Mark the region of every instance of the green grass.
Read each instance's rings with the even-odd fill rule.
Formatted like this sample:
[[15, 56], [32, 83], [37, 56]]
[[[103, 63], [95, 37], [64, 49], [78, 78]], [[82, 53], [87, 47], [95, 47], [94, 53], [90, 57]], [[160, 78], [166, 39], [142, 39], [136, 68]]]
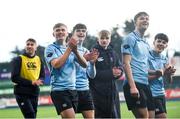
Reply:
[[[56, 119], [60, 117], [58, 116], [57, 116], [54, 106], [40, 106], [39, 105], [38, 110], [37, 118], [56, 118]], [[180, 106], [180, 101], [168, 101], [167, 104], [168, 118], [180, 118], [180, 112], [179, 114]], [[20, 119], [18, 118], [23, 118], [23, 117], [19, 109], [20, 108], [10, 108], [6, 109], [0, 109], [0, 118], [16, 118]], [[127, 110], [126, 104], [125, 103], [121, 103], [121, 114], [122, 118], [134, 118], [131, 112]], [[77, 118], [82, 118], [81, 114], [76, 114]]]

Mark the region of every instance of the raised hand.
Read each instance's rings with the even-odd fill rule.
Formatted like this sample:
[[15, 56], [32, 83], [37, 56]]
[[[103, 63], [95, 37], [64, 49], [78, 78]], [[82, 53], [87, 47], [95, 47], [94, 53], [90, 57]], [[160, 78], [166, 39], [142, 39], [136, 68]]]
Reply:
[[169, 65], [167, 66], [166, 66], [164, 71], [164, 75], [174, 75], [174, 74], [176, 70], [174, 67], [174, 66]]
[[169, 83], [172, 83], [172, 74], [173, 76], [176, 70], [174, 67], [175, 66], [168, 65], [166, 66], [165, 67], [164, 72], [164, 76]]
[[86, 52], [83, 56], [86, 60], [92, 62], [90, 63], [95, 63], [98, 58], [99, 54], [98, 50], [97, 49], [93, 49], [91, 52], [87, 53]]
[[68, 42], [68, 46], [73, 50], [71, 51], [77, 51], [77, 47], [78, 41], [76, 37], [74, 36], [72, 36]]

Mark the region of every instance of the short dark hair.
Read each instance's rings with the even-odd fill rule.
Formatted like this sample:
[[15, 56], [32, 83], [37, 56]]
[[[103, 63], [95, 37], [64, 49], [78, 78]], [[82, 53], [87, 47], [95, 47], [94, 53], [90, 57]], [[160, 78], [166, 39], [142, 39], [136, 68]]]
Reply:
[[87, 28], [85, 24], [80, 23], [76, 24], [73, 28], [73, 32], [77, 29], [86, 29], [87, 31]]
[[58, 23], [54, 25], [53, 30], [62, 26], [66, 27], [66, 28], [68, 27], [64, 24], [62, 23]]
[[135, 24], [138, 18], [139, 17], [143, 15], [148, 16], [150, 16], [145, 12], [141, 12], [137, 13], [134, 17], [134, 22]]
[[169, 39], [167, 35], [163, 33], [160, 33], [156, 34], [156, 35], [154, 39], [155, 40], [159, 39], [163, 40], [167, 42], [169, 41]]
[[28, 41], [35, 43], [36, 45], [36, 40], [32, 38], [30, 38], [26, 40], [26, 42], [30, 42]]

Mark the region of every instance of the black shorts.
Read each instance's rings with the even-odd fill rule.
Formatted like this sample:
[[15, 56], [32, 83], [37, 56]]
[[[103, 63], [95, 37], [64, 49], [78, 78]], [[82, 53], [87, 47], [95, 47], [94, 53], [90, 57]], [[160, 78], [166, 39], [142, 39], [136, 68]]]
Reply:
[[140, 96], [139, 98], [135, 98], [131, 96], [130, 91], [130, 87], [128, 83], [126, 83], [123, 87], [124, 94], [128, 109], [129, 110], [131, 110], [135, 108], [147, 108], [149, 110], [153, 110], [155, 109], [154, 104], [154, 103], [151, 91], [149, 85], [147, 85], [139, 83], [136, 82], [135, 85], [136, 83], [136, 88], [138, 89]]
[[156, 96], [158, 97], [154, 97], [155, 110], [155, 114], [167, 113], [166, 108], [166, 101], [165, 96]]
[[51, 98], [54, 105], [56, 109], [58, 115], [60, 115], [61, 112], [65, 110], [70, 108], [74, 108], [74, 111], [76, 111], [77, 107], [78, 99], [77, 95], [77, 91], [75, 90], [66, 90], [64, 91], [52, 91], [51, 94]]
[[85, 90], [87, 91], [77, 91], [78, 95], [78, 104], [77, 113], [79, 113], [83, 111], [92, 110], [94, 110], [94, 106], [92, 96], [89, 90]]

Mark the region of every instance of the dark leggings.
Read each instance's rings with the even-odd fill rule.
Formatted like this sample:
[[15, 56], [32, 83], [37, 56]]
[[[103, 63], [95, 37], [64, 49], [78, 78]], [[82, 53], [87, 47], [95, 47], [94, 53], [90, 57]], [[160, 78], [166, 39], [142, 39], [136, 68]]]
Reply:
[[24, 118], [36, 118], [37, 109], [38, 103], [38, 97], [36, 96], [22, 95], [15, 95], [16, 97], [16, 101], [17, 101], [19, 108], [20, 106], [21, 111], [23, 114]]

